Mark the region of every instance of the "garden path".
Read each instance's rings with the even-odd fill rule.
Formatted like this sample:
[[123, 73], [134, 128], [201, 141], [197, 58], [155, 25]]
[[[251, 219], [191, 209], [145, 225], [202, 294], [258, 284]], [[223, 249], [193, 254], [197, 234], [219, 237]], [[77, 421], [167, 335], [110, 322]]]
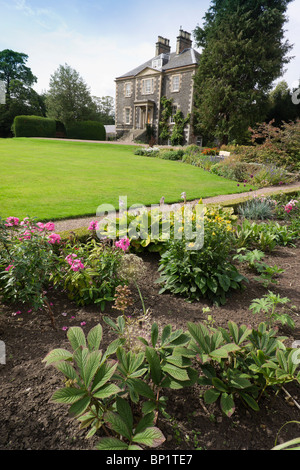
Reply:
[[[219, 203], [228, 201], [232, 201], [243, 198], [248, 197], [252, 197], [255, 195], [270, 195], [273, 193], [284, 192], [293, 190], [300, 191], [300, 182], [297, 182], [289, 185], [279, 186], [275, 186], [263, 188], [252, 191], [241, 193], [235, 194], [223, 195], [207, 198], [202, 198], [203, 204], [215, 203]], [[59, 232], [67, 230], [73, 230], [77, 228], [81, 228], [88, 227], [91, 221], [100, 220], [99, 217], [94, 216], [92, 217], [85, 217], [70, 219], [60, 220], [55, 222], [55, 231]], [[185, 204], [193, 205], [198, 203], [199, 199], [191, 201], [189, 201]], [[166, 210], [169, 206], [165, 203]], [[183, 204], [182, 201], [177, 204]]]

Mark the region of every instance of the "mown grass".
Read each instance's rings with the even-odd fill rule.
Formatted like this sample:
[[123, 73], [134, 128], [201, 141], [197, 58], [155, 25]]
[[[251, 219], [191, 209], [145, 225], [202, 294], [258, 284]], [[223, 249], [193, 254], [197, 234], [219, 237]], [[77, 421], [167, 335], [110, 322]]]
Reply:
[[241, 192], [248, 188], [237, 187], [236, 182], [219, 177], [187, 164], [148, 157], [134, 156], [134, 147], [125, 145], [22, 138], [13, 139], [0, 139], [0, 216], [4, 218], [11, 216], [22, 218], [26, 216], [36, 217], [40, 220], [55, 220], [94, 215], [101, 204], [111, 204], [118, 210], [120, 196], [127, 196], [128, 207], [138, 203], [145, 205], [158, 204], [163, 195], [167, 204], [181, 201], [180, 194], [185, 190], [188, 200]]

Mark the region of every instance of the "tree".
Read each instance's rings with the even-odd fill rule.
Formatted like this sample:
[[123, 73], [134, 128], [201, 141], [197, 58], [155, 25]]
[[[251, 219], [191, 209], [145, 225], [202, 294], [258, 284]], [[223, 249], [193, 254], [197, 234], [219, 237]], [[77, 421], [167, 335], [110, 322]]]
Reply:
[[210, 8], [204, 18], [204, 28], [197, 26], [194, 32], [197, 45], [203, 48], [197, 72], [195, 78], [195, 128], [209, 138], [216, 138], [222, 143], [226, 143], [230, 140], [243, 141], [249, 126], [264, 118], [268, 94], [275, 79], [282, 75], [284, 65], [291, 60], [286, 55], [291, 48], [288, 42], [284, 40], [284, 32], [283, 28], [287, 6], [292, 0], [213, 0]]
[[0, 137], [7, 137], [11, 135], [11, 126], [16, 115], [23, 114], [27, 114], [45, 116], [45, 109], [43, 96], [38, 94], [31, 86], [38, 81], [33, 74], [30, 68], [26, 66], [28, 55], [7, 49], [0, 52], [0, 80], [4, 89], [5, 97], [4, 103], [0, 105]]
[[298, 118], [300, 118], [300, 105], [294, 104], [292, 98], [293, 92], [290, 90], [286, 81], [280, 81], [274, 89], [270, 92], [269, 97], [269, 109], [266, 117], [266, 121], [269, 122], [274, 120], [274, 125], [278, 126], [282, 126], [282, 122], [294, 121]]
[[96, 106], [97, 118], [98, 120], [104, 124], [114, 124], [115, 122], [114, 102], [114, 98], [110, 96], [106, 96], [100, 97], [93, 96], [93, 100]]
[[96, 106], [93, 100], [88, 87], [78, 72], [70, 67], [67, 63], [64, 65], [60, 65], [59, 67], [50, 78], [50, 86], [46, 96], [47, 116], [63, 122], [65, 125], [69, 122], [91, 120], [95, 120], [97, 112]]

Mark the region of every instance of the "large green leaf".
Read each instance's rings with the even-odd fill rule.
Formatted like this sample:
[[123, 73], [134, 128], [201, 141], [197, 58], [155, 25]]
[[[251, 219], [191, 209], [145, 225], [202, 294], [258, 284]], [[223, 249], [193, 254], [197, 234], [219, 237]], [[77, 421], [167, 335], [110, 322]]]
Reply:
[[99, 324], [92, 328], [88, 334], [87, 338], [88, 346], [90, 351], [94, 350], [98, 350], [100, 346], [102, 338], [102, 326]]
[[68, 330], [67, 336], [74, 351], [76, 351], [76, 350], [79, 346], [86, 347], [86, 341], [84, 333], [81, 327], [73, 327]]
[[116, 451], [128, 450], [128, 445], [124, 442], [116, 438], [110, 437], [103, 437], [96, 445], [96, 450]]
[[146, 357], [150, 367], [150, 371], [152, 379], [155, 384], [155, 385], [159, 385], [162, 377], [161, 365], [160, 364], [160, 359], [157, 353], [154, 349], [150, 347], [146, 347]]
[[131, 439], [131, 430], [118, 413], [115, 413], [111, 411], [107, 411], [109, 412], [105, 413], [104, 418], [105, 422], [109, 424], [109, 427], [117, 433], [124, 437], [130, 441]]
[[220, 402], [222, 411], [229, 417], [231, 417], [235, 410], [235, 405], [232, 394], [222, 393]]
[[85, 391], [77, 388], [71, 387], [65, 387], [54, 392], [51, 399], [55, 402], [60, 403], [73, 403], [82, 398], [86, 393]]
[[46, 357], [41, 361], [46, 363], [47, 366], [54, 363], [59, 361], [70, 360], [72, 359], [72, 353], [64, 349], [60, 348], [56, 349], [55, 349], [49, 352]]
[[134, 442], [145, 445], [152, 448], [160, 446], [165, 440], [165, 438], [161, 431], [158, 428], [154, 427], [150, 427], [141, 432], [136, 434], [133, 438], [133, 442]]

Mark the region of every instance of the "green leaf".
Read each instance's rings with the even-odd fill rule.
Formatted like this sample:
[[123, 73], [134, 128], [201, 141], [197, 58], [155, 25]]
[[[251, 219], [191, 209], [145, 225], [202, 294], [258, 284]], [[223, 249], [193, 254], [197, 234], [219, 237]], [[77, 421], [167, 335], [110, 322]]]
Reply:
[[158, 327], [157, 323], [153, 323], [151, 330], [151, 342], [153, 347], [155, 347], [157, 342], [158, 336]]
[[149, 364], [150, 368], [151, 377], [155, 385], [159, 385], [162, 377], [162, 373], [161, 368], [160, 361], [159, 357], [157, 353], [154, 349], [150, 347], [146, 347], [146, 357]]
[[186, 370], [172, 365], [173, 364], [164, 364], [166, 365], [162, 366], [162, 370], [166, 373], [170, 374], [171, 376], [177, 380], [182, 381], [189, 380], [189, 377]]
[[77, 388], [69, 387], [65, 387], [54, 392], [52, 396], [51, 400], [58, 403], [73, 403], [82, 398], [86, 393], [85, 391]]
[[217, 391], [217, 390], [212, 388], [206, 391], [205, 391], [204, 395], [204, 399], [205, 403], [210, 404], [216, 402], [219, 397], [221, 393], [222, 392]]
[[259, 407], [257, 403], [254, 399], [254, 398], [249, 395], [250, 394], [240, 392], [240, 395], [244, 400], [247, 404], [249, 406], [255, 411], [259, 411]]
[[131, 431], [120, 415], [111, 411], [109, 411], [105, 413], [104, 418], [105, 422], [109, 424], [109, 427], [117, 433], [124, 437], [130, 441], [131, 439]]
[[90, 351], [94, 350], [98, 350], [100, 346], [102, 338], [102, 326], [99, 324], [92, 328], [88, 334], [87, 338], [88, 346]]
[[134, 442], [145, 445], [152, 448], [160, 446], [165, 440], [165, 438], [161, 431], [158, 428], [154, 427], [150, 427], [140, 433], [137, 433], [133, 438], [133, 442]]
[[98, 398], [102, 399], [107, 398], [113, 395], [117, 394], [121, 391], [118, 386], [117, 386], [114, 384], [108, 384], [106, 385], [105, 385], [99, 390], [95, 393], [92, 395], [96, 398]]
[[85, 412], [91, 401], [90, 397], [86, 396], [85, 396], [72, 405], [69, 410], [69, 414], [73, 416], [77, 416]]
[[225, 385], [223, 381], [216, 377], [212, 377], [211, 381], [212, 381], [213, 386], [218, 390], [222, 392], [226, 392], [228, 391], [228, 387]]
[[67, 336], [74, 351], [76, 351], [79, 346], [86, 347], [86, 341], [84, 333], [81, 327], [73, 327], [68, 330]]
[[85, 366], [83, 370], [83, 377], [86, 388], [88, 388], [91, 382], [99, 367], [102, 354], [101, 351], [97, 350], [89, 354], [88, 355], [87, 357]]
[[60, 348], [56, 349], [55, 349], [48, 353], [46, 357], [42, 360], [42, 362], [46, 362], [46, 366], [59, 361], [70, 360], [72, 359], [72, 354], [68, 351], [64, 349]]
[[132, 411], [130, 406], [126, 400], [119, 397], [118, 397], [116, 401], [116, 403], [117, 411], [121, 418], [124, 422], [130, 431], [133, 427], [133, 416]]
[[94, 392], [104, 385], [104, 384], [108, 382], [115, 372], [116, 369], [118, 365], [117, 361], [114, 363], [110, 362], [108, 363], [104, 363], [99, 369], [96, 374], [94, 378], [93, 384], [91, 388], [92, 392]]
[[229, 417], [231, 417], [235, 410], [235, 405], [232, 394], [222, 393], [220, 402], [222, 411]]
[[59, 362], [55, 364], [56, 369], [63, 373], [68, 379], [75, 380], [79, 383], [79, 377], [72, 365], [71, 366], [70, 362]]
[[128, 445], [124, 442], [116, 438], [110, 437], [103, 437], [96, 445], [96, 450], [116, 451], [128, 450]]

